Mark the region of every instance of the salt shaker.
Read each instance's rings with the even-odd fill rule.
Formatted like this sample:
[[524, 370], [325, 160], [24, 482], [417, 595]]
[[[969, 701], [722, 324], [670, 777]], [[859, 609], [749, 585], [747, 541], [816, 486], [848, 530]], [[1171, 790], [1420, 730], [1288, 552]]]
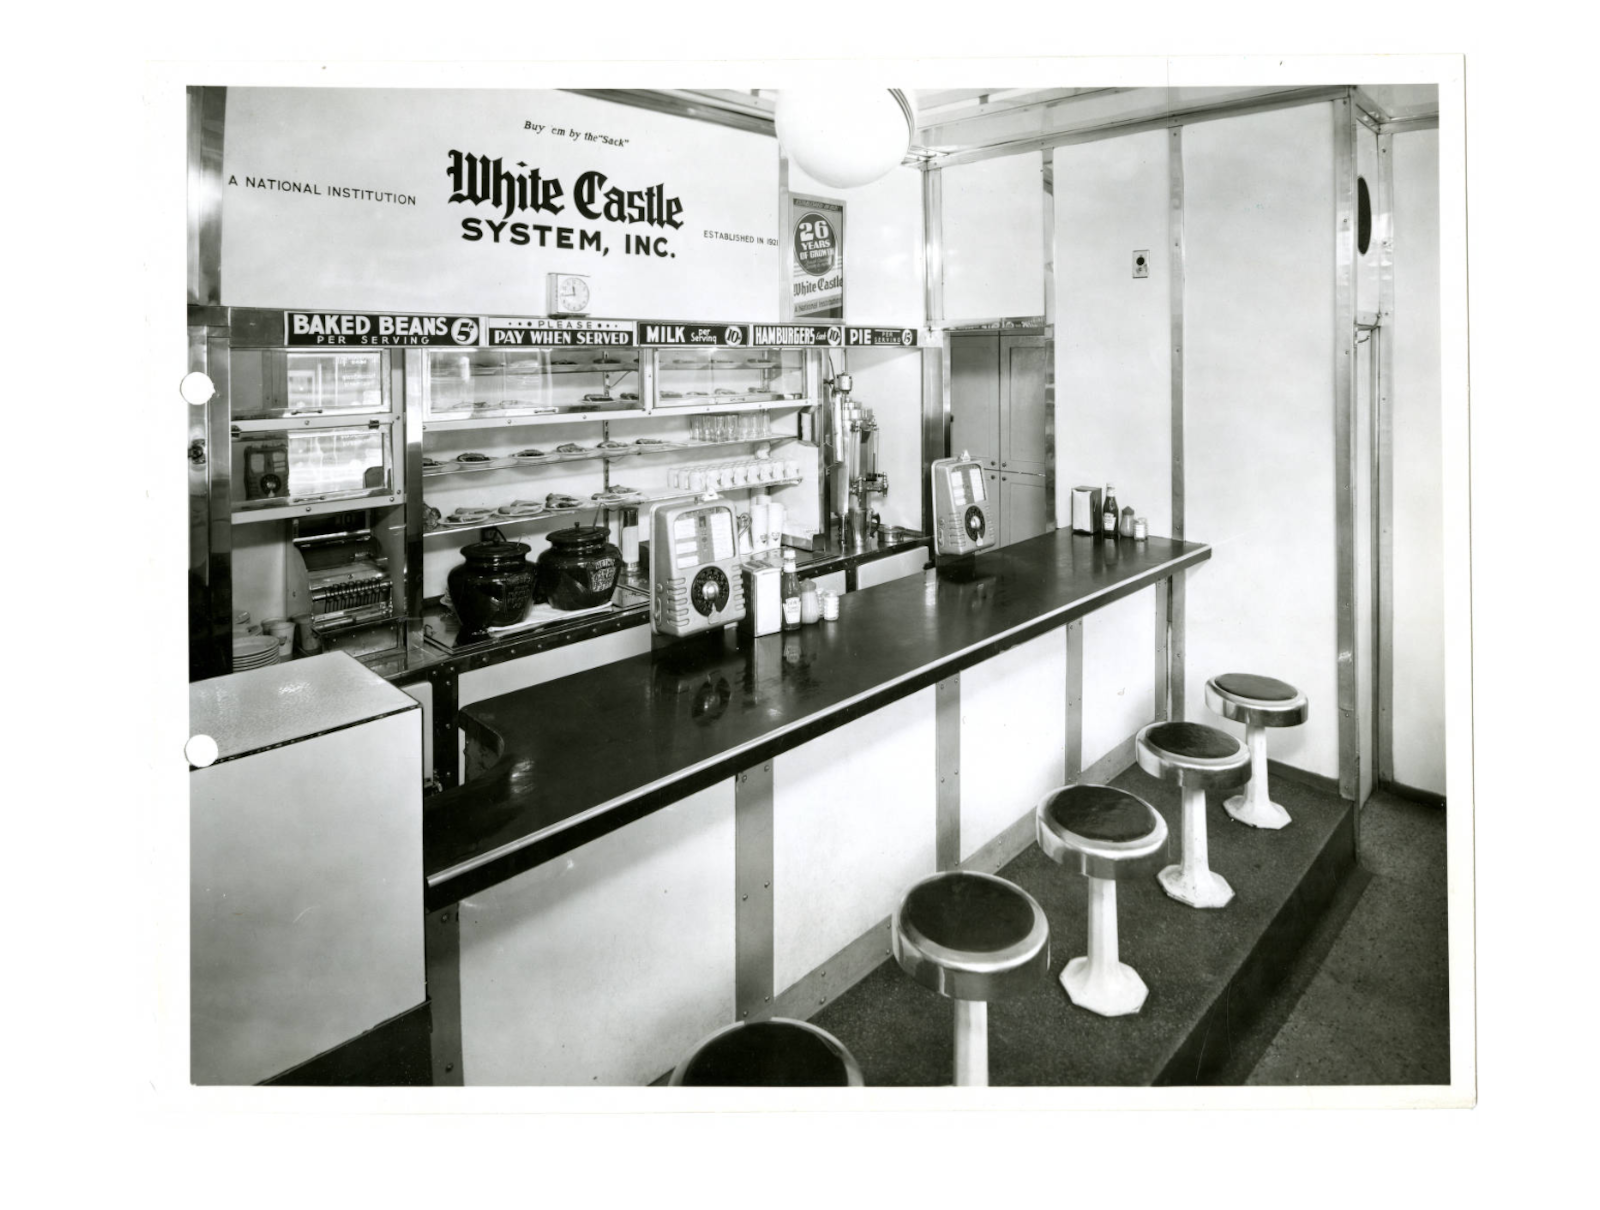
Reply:
[[816, 623], [822, 617], [822, 606], [817, 585], [814, 580], [806, 580], [801, 583], [801, 622], [805, 625]]

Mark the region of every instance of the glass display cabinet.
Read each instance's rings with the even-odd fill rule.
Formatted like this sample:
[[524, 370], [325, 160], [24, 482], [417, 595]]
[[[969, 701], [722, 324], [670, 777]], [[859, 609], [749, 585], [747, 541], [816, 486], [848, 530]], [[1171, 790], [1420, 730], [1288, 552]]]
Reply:
[[640, 351], [630, 348], [576, 349], [518, 349], [420, 350], [417, 373], [422, 396], [422, 416], [426, 423], [550, 415], [570, 415], [601, 411], [641, 410], [645, 404], [639, 379]]
[[808, 398], [806, 375], [807, 350], [795, 349], [716, 348], [663, 348], [655, 353], [656, 408], [670, 408], [798, 401]]

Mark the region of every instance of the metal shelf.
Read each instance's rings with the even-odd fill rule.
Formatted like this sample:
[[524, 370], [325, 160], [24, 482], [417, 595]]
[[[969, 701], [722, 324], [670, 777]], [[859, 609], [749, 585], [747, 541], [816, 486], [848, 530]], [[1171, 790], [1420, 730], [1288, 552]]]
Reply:
[[493, 459], [487, 463], [473, 462], [469, 463], [451, 462], [435, 467], [423, 467], [422, 474], [428, 478], [463, 473], [478, 473], [527, 467], [538, 468], [560, 463], [599, 460], [618, 460], [650, 453], [673, 451], [691, 447], [692, 443], [678, 442], [663, 442], [646, 446], [630, 446], [624, 449], [597, 449], [576, 453], [551, 454], [535, 459], [521, 459], [513, 457]]
[[518, 427], [614, 420], [619, 419], [645, 419], [651, 414], [641, 407], [625, 409], [621, 408], [581, 412], [554, 412], [505, 416], [477, 416], [454, 419], [435, 418], [423, 420], [423, 431]]
[[645, 494], [627, 497], [612, 501], [589, 501], [577, 508], [567, 509], [547, 509], [535, 514], [520, 516], [494, 515], [469, 524], [446, 524], [424, 532], [424, 538], [444, 534], [477, 531], [538, 522], [551, 517], [568, 516], [599, 510], [609, 507], [635, 507], [703, 497], [713, 490], [718, 494], [794, 485], [803, 482], [803, 478], [787, 478], [725, 488]]
[[233, 510], [231, 522], [235, 525], [292, 519], [310, 516], [391, 506], [404, 503], [404, 492], [386, 492], [381, 494], [372, 494], [297, 502], [286, 502], [272, 506]]
[[761, 436], [713, 442], [693, 441], [660, 442], [644, 446], [633, 445], [623, 449], [594, 449], [582, 453], [552, 454], [537, 459], [497, 458], [485, 463], [475, 462], [469, 463], [451, 462], [435, 467], [423, 467], [422, 474], [428, 478], [460, 474], [474, 474], [525, 468], [540, 468], [561, 463], [598, 460], [613, 461], [659, 453], [709, 449], [782, 442], [796, 439], [793, 434], [769, 433]]

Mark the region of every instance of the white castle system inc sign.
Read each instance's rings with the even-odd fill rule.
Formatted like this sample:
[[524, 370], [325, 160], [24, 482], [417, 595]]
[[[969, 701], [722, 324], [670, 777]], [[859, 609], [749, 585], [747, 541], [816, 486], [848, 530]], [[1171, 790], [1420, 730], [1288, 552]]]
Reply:
[[[557, 221], [562, 215], [631, 228], [623, 232], [618, 249], [622, 254], [677, 258], [666, 235], [650, 235], [650, 228], [681, 230], [683, 203], [660, 183], [629, 191], [612, 185], [604, 172], [589, 170], [576, 177], [570, 196], [561, 181], [518, 159], [508, 169], [503, 159], [451, 150], [448, 154], [449, 203], [470, 205], [487, 211], [460, 219], [463, 241], [488, 240], [496, 244], [589, 252], [608, 257], [614, 245], [604, 230], [576, 227]], [[644, 224], [639, 233], [631, 229], [633, 224]]]

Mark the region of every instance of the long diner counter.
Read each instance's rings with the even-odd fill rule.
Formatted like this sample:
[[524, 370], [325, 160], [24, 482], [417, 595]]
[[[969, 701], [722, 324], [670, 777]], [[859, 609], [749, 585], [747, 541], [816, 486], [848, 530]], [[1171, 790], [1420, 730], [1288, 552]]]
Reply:
[[1157, 537], [1108, 545], [1062, 529], [977, 557], [970, 579], [915, 575], [841, 597], [839, 621], [737, 643], [731, 633], [670, 646], [474, 704], [459, 715], [470, 742], [492, 755], [462, 786], [430, 798], [424, 810], [424, 857], [428, 911], [437, 910], [587, 843], [681, 798], [1211, 557], [1209, 545]]

